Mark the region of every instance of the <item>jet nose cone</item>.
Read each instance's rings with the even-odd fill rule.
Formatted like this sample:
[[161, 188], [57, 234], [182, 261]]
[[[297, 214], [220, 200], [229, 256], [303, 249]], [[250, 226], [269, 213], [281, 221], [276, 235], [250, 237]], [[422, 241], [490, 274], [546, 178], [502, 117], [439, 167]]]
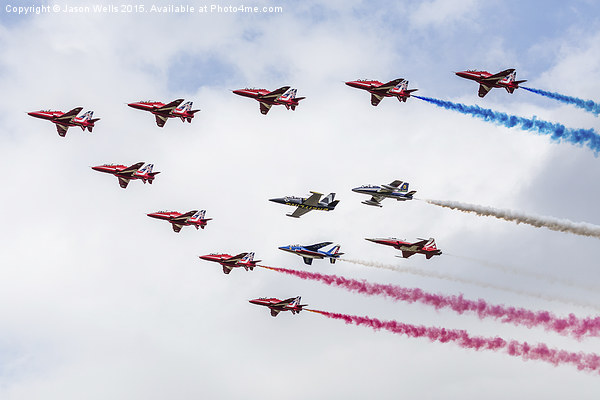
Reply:
[[279, 203], [285, 203], [284, 199], [282, 198], [271, 198], [273, 199], [269, 199], [269, 201]]
[[360, 86], [357, 81], [347, 81], [349, 82], [345, 82], [345, 84], [351, 87], [354, 87], [355, 88]]
[[365, 240], [377, 243], [378, 239], [372, 238], [365, 238]]
[[100, 166], [95, 166], [91, 167], [93, 170], [100, 171], [102, 170]]
[[139, 102], [135, 102], [131, 103], [126, 104], [130, 107], [137, 109], [144, 109], [143, 105]]
[[458, 71], [460, 72], [455, 72], [455, 76], [456, 74], [457, 76], [465, 78], [466, 77], [470, 75], [466, 72], [468, 71]]

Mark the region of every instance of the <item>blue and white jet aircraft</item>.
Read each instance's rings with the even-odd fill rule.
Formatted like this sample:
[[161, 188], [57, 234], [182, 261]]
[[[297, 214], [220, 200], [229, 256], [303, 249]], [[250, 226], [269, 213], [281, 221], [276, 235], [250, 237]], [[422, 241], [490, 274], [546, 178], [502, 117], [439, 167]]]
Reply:
[[326, 251], [319, 250], [322, 248], [333, 244], [333, 242], [324, 242], [306, 246], [298, 245], [291, 245], [279, 247], [279, 249], [301, 256], [307, 265], [311, 265], [313, 259], [321, 259], [328, 258], [332, 264], [342, 255], [345, 253], [339, 253], [340, 246], [338, 245], [333, 246], [330, 250]]
[[363, 194], [372, 195], [371, 199], [369, 200], [362, 201], [363, 204], [374, 206], [383, 207], [380, 203], [383, 199], [388, 198], [396, 199], [398, 201], [412, 200], [416, 191], [412, 191], [408, 192], [409, 183], [396, 180], [388, 185], [375, 186], [373, 185], [366, 185], [354, 188], [352, 191]]

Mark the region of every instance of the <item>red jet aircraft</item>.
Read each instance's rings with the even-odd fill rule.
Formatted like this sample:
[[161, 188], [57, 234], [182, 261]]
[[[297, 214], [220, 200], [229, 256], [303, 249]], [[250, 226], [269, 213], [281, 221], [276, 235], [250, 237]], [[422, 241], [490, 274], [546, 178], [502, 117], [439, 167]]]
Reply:
[[241, 253], [235, 256], [232, 256], [228, 254], [211, 254], [202, 256], [198, 256], [204, 260], [217, 262], [221, 264], [223, 268], [223, 272], [228, 275], [234, 267], [243, 267], [247, 271], [249, 268], [252, 271], [256, 265], [256, 264], [262, 260], [253, 260], [254, 256], [253, 252], [249, 253]]
[[77, 107], [67, 112], [47, 110], [34, 111], [27, 114], [31, 116], [42, 119], [49, 120], [55, 124], [59, 135], [64, 138], [69, 127], [78, 126], [83, 130], [87, 128], [89, 132], [92, 132], [94, 125], [100, 118], [92, 119], [93, 111], [89, 111], [85, 113], [80, 117], [76, 117], [83, 108], [81, 107]]
[[232, 92], [238, 95], [255, 99], [260, 103], [260, 111], [264, 116], [268, 113], [272, 105], [284, 105], [289, 111], [290, 107], [293, 111], [299, 105], [299, 101], [305, 99], [305, 97], [296, 97], [297, 89], [291, 89], [288, 85], [272, 91], [264, 89], [248, 88], [236, 90]]
[[213, 218], [204, 218], [206, 210], [197, 211], [196, 209], [183, 214], [176, 211], [160, 211], [147, 214], [147, 216], [158, 219], [166, 220], [172, 224], [173, 230], [177, 233], [179, 233], [182, 227], [192, 225], [196, 227], [196, 229], [200, 228], [204, 229], [207, 224], [207, 222]]
[[133, 108], [148, 111], [154, 114], [156, 118], [156, 122], [159, 127], [163, 127], [168, 119], [169, 118], [180, 118], [184, 123], [186, 119], [189, 124], [194, 117], [194, 114], [201, 110], [191, 110], [192, 104], [194, 104], [190, 101], [180, 105], [185, 99], [178, 99], [167, 104], [156, 101], [143, 101], [127, 104]]
[[402, 258], [408, 258], [417, 253], [424, 254], [428, 260], [435, 255], [440, 255], [443, 253], [437, 247], [433, 238], [427, 239], [420, 239], [419, 241], [412, 243], [403, 241], [393, 238], [382, 238], [380, 239], [376, 238], [372, 239], [366, 238], [366, 240], [381, 244], [388, 245], [402, 251]]
[[476, 81], [480, 84], [478, 95], [482, 98], [493, 88], [505, 88], [511, 95], [515, 89], [519, 88], [519, 84], [527, 81], [525, 80], [516, 81], [516, 74], [515, 69], [510, 68], [495, 74], [492, 74], [486, 71], [471, 70], [456, 72], [455, 74], [460, 77]]
[[300, 304], [301, 297], [299, 296], [295, 298], [290, 298], [285, 300], [281, 300], [276, 298], [260, 298], [252, 300], [249, 300], [250, 303], [264, 306], [269, 307], [272, 316], [275, 317], [282, 311], [290, 311], [294, 314], [299, 313], [308, 304]]
[[145, 184], [147, 181], [151, 184], [159, 172], [152, 172], [153, 164], [146, 164], [143, 162], [139, 162], [129, 167], [118, 164], [108, 164], [92, 167], [93, 170], [112, 174], [117, 177], [122, 188], [126, 188], [130, 180], [141, 179]]
[[406, 102], [407, 98], [409, 98], [411, 93], [418, 89], [407, 90], [408, 81], [402, 78], [401, 78], [385, 83], [375, 80], [359, 80], [346, 82], [346, 85], [356, 88], [365, 90], [371, 93], [371, 104], [376, 107], [384, 97], [396, 97], [401, 102]]

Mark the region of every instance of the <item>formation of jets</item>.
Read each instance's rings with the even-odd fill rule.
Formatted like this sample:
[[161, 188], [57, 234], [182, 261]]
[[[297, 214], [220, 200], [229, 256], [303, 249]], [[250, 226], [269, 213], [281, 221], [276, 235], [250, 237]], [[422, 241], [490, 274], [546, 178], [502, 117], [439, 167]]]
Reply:
[[258, 262], [262, 260], [254, 260], [254, 252], [248, 253], [241, 253], [235, 256], [232, 256], [228, 254], [212, 254], [200, 256], [201, 259], [208, 261], [218, 262], [222, 265], [224, 274], [229, 274], [233, 268], [240, 267], [244, 268], [247, 272], [248, 270], [252, 271]]
[[147, 182], [151, 184], [159, 172], [153, 172], [153, 164], [146, 164], [143, 162], [139, 162], [128, 167], [126, 165], [116, 164], [108, 164], [92, 167], [92, 169], [101, 172], [109, 173], [117, 177], [121, 188], [126, 188], [128, 185], [130, 180], [141, 180], [145, 183]]
[[372, 239], [366, 238], [366, 240], [376, 243], [391, 246], [401, 251], [402, 253], [402, 258], [408, 258], [415, 254], [424, 254], [428, 260], [429, 259], [436, 255], [440, 255], [443, 253], [437, 247], [434, 238], [424, 239], [420, 239], [416, 242], [413, 243], [404, 241], [394, 238], [374, 238]]
[[66, 134], [69, 127], [78, 126], [83, 130], [87, 129], [91, 133], [94, 125], [100, 118], [92, 119], [93, 111], [89, 111], [85, 113], [80, 117], [77, 115], [82, 111], [83, 107], [77, 107], [67, 112], [47, 110], [33, 111], [27, 114], [33, 117], [48, 120], [52, 122], [56, 125], [57, 131], [61, 137], [65, 137]]
[[330, 211], [334, 209], [339, 202], [338, 200], [334, 200], [335, 196], [335, 193], [331, 193], [321, 200], [322, 193], [315, 192], [311, 191], [311, 197], [306, 198], [291, 196], [269, 199], [269, 201], [292, 206], [297, 207], [295, 211], [290, 214], [286, 214], [287, 216], [297, 218], [313, 210]]
[[493, 88], [505, 88], [507, 92], [512, 94], [515, 89], [519, 88], [519, 84], [526, 82], [526, 80], [516, 80], [516, 74], [515, 69], [510, 68], [495, 74], [492, 74], [487, 71], [470, 70], [458, 72], [455, 73], [457, 76], [475, 81], [480, 84], [478, 95], [482, 98]]
[[328, 258], [332, 264], [342, 255], [345, 253], [339, 253], [340, 246], [338, 245], [333, 246], [330, 250], [326, 251], [319, 250], [322, 248], [333, 244], [333, 242], [324, 242], [306, 246], [298, 245], [291, 245], [279, 247], [279, 249], [288, 252], [299, 255], [303, 258], [305, 264], [310, 265], [312, 264], [313, 259], [321, 259]]
[[[129, 103], [128, 106], [154, 114], [158, 126], [163, 127], [169, 118], [179, 118], [183, 122], [191, 123], [199, 109], [192, 110], [192, 101], [184, 103], [184, 99], [177, 99], [169, 103], [164, 103], [157, 101], [144, 101]], [[266, 115], [273, 105], [282, 105], [294, 111], [304, 97], [296, 97], [297, 89], [286, 86], [273, 90], [247, 88], [232, 91], [234, 94], [254, 99], [259, 102], [261, 114]], [[376, 107], [384, 97], [395, 97], [401, 102], [405, 102], [418, 89], [408, 89], [408, 80], [399, 78], [385, 83], [375, 80], [360, 80], [345, 82], [348, 86], [366, 91], [371, 94], [371, 104]], [[33, 117], [48, 120], [55, 124], [59, 135], [64, 137], [69, 127], [77, 126], [84, 130], [91, 132], [99, 118], [93, 118], [93, 110], [78, 116], [83, 108], [77, 107], [67, 112], [47, 110], [33, 111], [27, 114]], [[469, 70], [455, 73], [460, 77], [476, 81], [480, 85], [478, 95], [483, 98], [492, 88], [504, 88], [511, 94], [526, 80], [516, 80], [516, 71], [511, 68], [495, 74], [484, 71]], [[409, 183], [394, 179], [390, 184], [376, 185], [367, 185], [354, 188], [354, 192], [371, 196], [368, 200], [362, 201], [363, 204], [380, 207], [382, 199], [391, 198], [400, 201], [412, 200], [416, 191], [408, 191]], [[322, 199], [323, 194], [311, 191], [308, 198], [290, 196], [269, 199], [270, 201], [295, 207], [295, 212], [285, 215], [298, 218], [312, 210], [333, 211], [340, 201], [335, 199], [335, 193], [331, 193]], [[118, 164], [108, 164], [92, 167], [94, 170], [111, 174], [117, 177], [121, 187], [126, 188], [131, 180], [140, 180], [151, 184], [159, 172], [153, 172], [153, 165], [140, 162], [129, 166]], [[305, 264], [311, 265], [314, 259], [328, 259], [333, 265], [344, 253], [339, 252], [341, 246], [328, 242], [322, 242], [310, 245], [291, 245], [279, 247], [279, 249], [302, 257]], [[391, 246], [401, 251], [402, 255], [397, 257], [408, 258], [416, 254], [423, 254], [428, 259], [441, 254], [433, 238], [410, 242], [393, 238], [365, 238], [375, 243]], [[203, 229], [212, 218], [205, 218], [206, 210], [193, 210], [183, 213], [176, 211], [159, 211], [146, 214], [150, 217], [170, 222], [175, 233], [179, 233], [183, 226], [192, 226]], [[234, 256], [224, 253], [199, 256], [203, 260], [220, 263], [225, 274], [229, 274], [234, 267], [252, 271], [261, 260], [254, 260], [254, 252], [244, 252]], [[266, 297], [250, 300], [250, 303], [268, 307], [273, 318], [283, 311], [290, 311], [294, 314], [299, 313], [307, 304], [300, 304], [301, 296], [284, 300]], [[328, 250], [322, 250], [329, 245], [334, 245]]]
[[184, 99], [177, 99], [167, 104], [157, 101], [144, 101], [129, 103], [128, 106], [137, 109], [150, 112], [155, 115], [156, 123], [159, 127], [163, 127], [169, 118], [180, 118], [182, 122], [186, 121], [190, 124], [194, 116], [194, 114], [201, 110], [192, 110], [192, 102], [190, 101], [183, 104]]
[[384, 97], [396, 97], [401, 102], [405, 102], [412, 92], [417, 91], [417, 89], [408, 90], [407, 87], [409, 82], [403, 78], [399, 78], [385, 83], [375, 80], [370, 80], [366, 79], [346, 82], [348, 86], [368, 91], [371, 95], [371, 104], [376, 107]]
[[165, 220], [171, 223], [174, 232], [179, 233], [183, 226], [195, 226], [197, 230], [200, 228], [204, 229], [208, 221], [213, 218], [205, 218], [206, 210], [193, 210], [186, 213], [180, 213], [176, 211], [160, 211], [152, 213], [148, 213], [147, 216], [158, 219]]
[[387, 185], [385, 184], [380, 186], [374, 185], [365, 185], [351, 189], [355, 192], [372, 196], [369, 200], [362, 201], [363, 204], [380, 207], [383, 207], [380, 203], [383, 199], [388, 198], [396, 199], [398, 201], [412, 200], [416, 191], [412, 191], [408, 192], [409, 183], [396, 180]]
[[301, 300], [300, 296], [283, 300], [275, 298], [261, 298], [249, 300], [250, 303], [254, 304], [268, 307], [272, 316], [275, 317], [282, 311], [290, 311], [294, 314], [299, 313], [308, 304], [300, 304]]

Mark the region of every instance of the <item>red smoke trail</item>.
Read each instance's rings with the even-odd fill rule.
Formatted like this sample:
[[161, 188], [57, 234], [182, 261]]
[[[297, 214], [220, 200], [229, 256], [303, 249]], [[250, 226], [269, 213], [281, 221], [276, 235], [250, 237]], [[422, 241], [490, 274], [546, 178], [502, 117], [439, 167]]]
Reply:
[[589, 371], [600, 371], [600, 356], [594, 353], [570, 352], [564, 350], [548, 348], [546, 344], [540, 343], [532, 346], [526, 342], [520, 342], [512, 340], [507, 341], [499, 337], [492, 338], [477, 336], [471, 336], [464, 330], [458, 330], [407, 324], [396, 321], [382, 321], [378, 319], [309, 309], [304, 310], [321, 314], [329, 318], [342, 320], [347, 324], [352, 324], [370, 327], [375, 330], [383, 329], [398, 334], [405, 335], [409, 337], [427, 337], [430, 341], [443, 343], [456, 342], [460, 347], [477, 350], [491, 350], [495, 351], [504, 350], [507, 354], [527, 360], [541, 360], [555, 365], [566, 364], [573, 364], [578, 370]]
[[565, 318], [558, 317], [548, 311], [533, 311], [522, 308], [500, 305], [490, 305], [484, 299], [472, 300], [463, 298], [462, 294], [449, 296], [440, 294], [429, 293], [417, 288], [406, 288], [394, 285], [371, 283], [364, 280], [360, 281], [334, 275], [328, 275], [310, 272], [271, 267], [261, 265], [260, 267], [295, 276], [302, 279], [318, 281], [328, 285], [340, 287], [351, 291], [369, 295], [382, 295], [398, 301], [405, 301], [410, 303], [417, 302], [435, 307], [436, 309], [449, 308], [461, 314], [467, 312], [476, 313], [479, 318], [493, 318], [505, 323], [510, 323], [529, 327], [540, 326], [549, 331], [553, 331], [563, 335], [571, 335], [579, 339], [585, 336], [600, 336], [600, 317], [593, 318], [589, 317], [581, 319], [572, 314]]

